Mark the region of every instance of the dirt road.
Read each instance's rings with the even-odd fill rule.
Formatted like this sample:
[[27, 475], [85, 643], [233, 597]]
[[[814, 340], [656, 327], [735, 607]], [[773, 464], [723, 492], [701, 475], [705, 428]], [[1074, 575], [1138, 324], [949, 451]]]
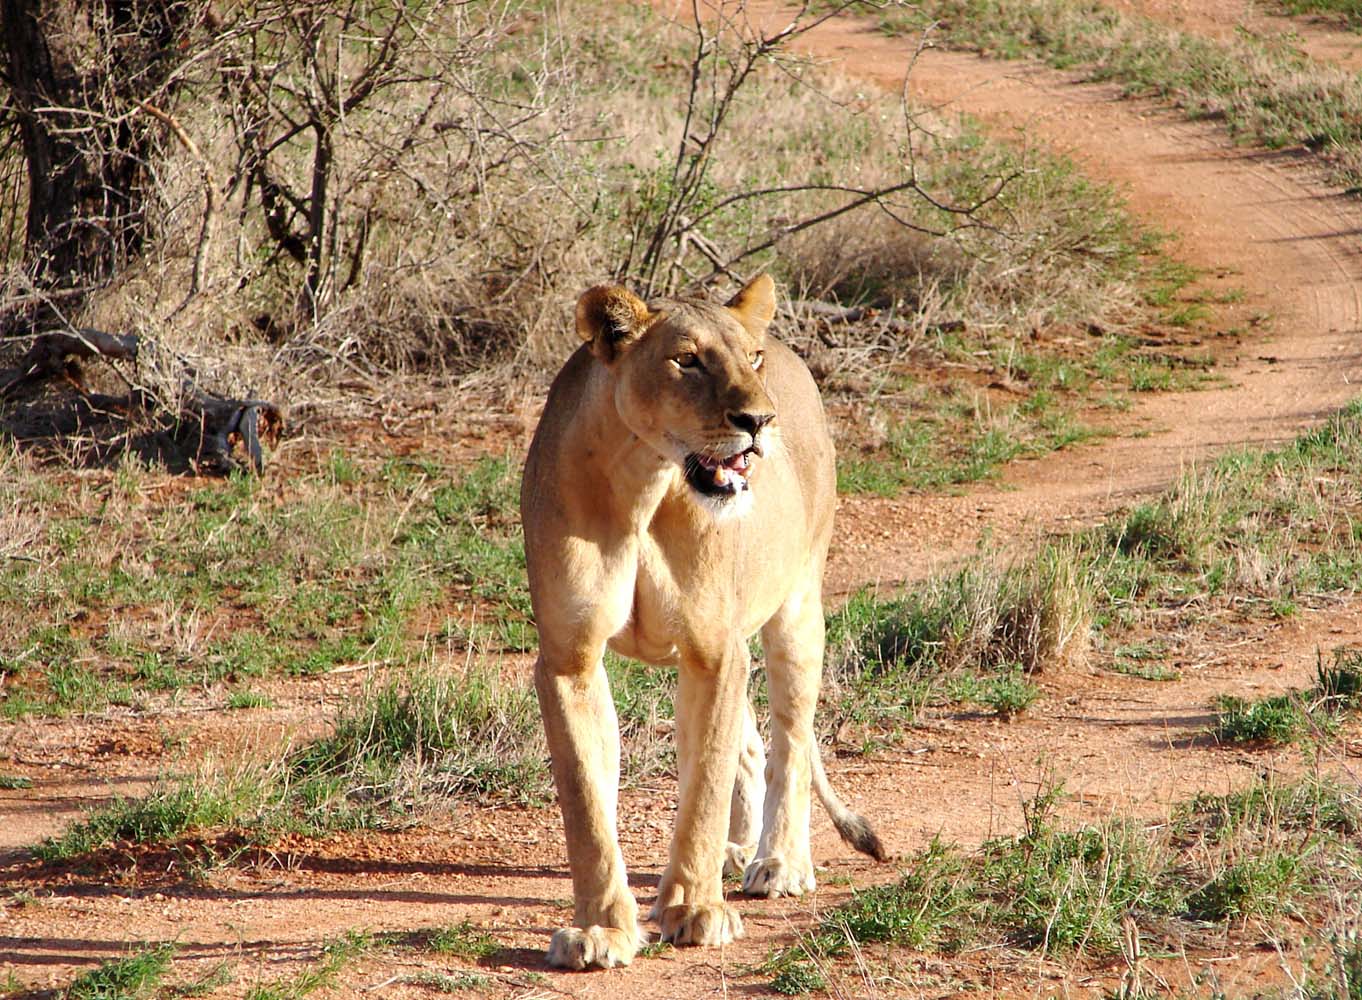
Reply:
[[[1192, 124], [1150, 102], [1121, 99], [1114, 86], [1089, 84], [1035, 65], [993, 61], [955, 52], [927, 51], [914, 67], [908, 91], [917, 101], [978, 116], [1003, 135], [1009, 131], [1072, 157], [1093, 175], [1116, 183], [1137, 219], [1175, 236], [1172, 251], [1179, 259], [1205, 271], [1211, 289], [1242, 289], [1245, 297], [1226, 318], [1250, 331], [1237, 358], [1225, 364], [1226, 388], [1149, 399], [1133, 413], [1135, 433], [1041, 460], [1013, 464], [1002, 487], [979, 488], [962, 497], [913, 497], [887, 503], [848, 498], [844, 520], [855, 521], [864, 505], [874, 507], [873, 520], [906, 544], [889, 548], [871, 540], [847, 539], [834, 552], [828, 582], [834, 593], [864, 579], [867, 564], [873, 577], [890, 582], [912, 577], [972, 550], [981, 534], [1032, 544], [1036, 535], [1086, 521], [1172, 481], [1183, 469], [1231, 446], [1289, 438], [1355, 396], [1362, 373], [1362, 258], [1356, 238], [1362, 230], [1362, 205], [1325, 187], [1310, 159], [1291, 152], [1267, 153], [1234, 146], [1211, 125]], [[810, 54], [893, 91], [901, 87], [912, 40], [889, 39], [856, 22], [832, 22], [806, 41]]]

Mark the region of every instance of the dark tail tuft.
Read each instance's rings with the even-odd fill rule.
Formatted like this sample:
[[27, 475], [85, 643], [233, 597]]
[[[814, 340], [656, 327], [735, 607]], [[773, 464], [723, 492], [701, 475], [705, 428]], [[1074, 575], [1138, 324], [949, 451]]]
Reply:
[[834, 819], [834, 824], [841, 838], [856, 850], [880, 862], [887, 862], [887, 854], [880, 839], [867, 820], [859, 815], [848, 811], [842, 817]]

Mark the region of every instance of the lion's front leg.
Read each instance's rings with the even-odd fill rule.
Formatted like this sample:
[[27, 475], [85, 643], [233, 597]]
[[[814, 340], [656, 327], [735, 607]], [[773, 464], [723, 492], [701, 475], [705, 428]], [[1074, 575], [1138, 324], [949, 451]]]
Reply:
[[535, 668], [535, 679], [564, 825], [574, 892], [574, 926], [557, 930], [552, 939], [547, 959], [552, 966], [575, 969], [628, 965], [638, 949], [637, 906], [629, 887], [615, 829], [620, 760], [618, 726], [605, 672], [598, 653], [592, 660], [550, 665], [542, 652]]
[[662, 878], [653, 914], [661, 926], [662, 939], [678, 945], [723, 945], [742, 935], [742, 923], [736, 911], [724, 901], [722, 878], [732, 799], [742, 732], [749, 654], [740, 639], [733, 639], [726, 650], [711, 662], [683, 662], [679, 671], [676, 711], [676, 735], [680, 789], [676, 822], [669, 864]]

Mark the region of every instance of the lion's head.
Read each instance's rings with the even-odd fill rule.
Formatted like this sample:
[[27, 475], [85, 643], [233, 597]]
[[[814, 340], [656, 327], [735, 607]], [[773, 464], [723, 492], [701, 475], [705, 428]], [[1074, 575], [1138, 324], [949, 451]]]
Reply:
[[682, 467], [686, 481], [700, 496], [722, 503], [742, 494], [774, 431], [775, 404], [767, 392], [763, 367], [766, 331], [775, 311], [774, 289], [770, 278], [761, 274], [724, 305], [691, 299], [644, 302], [620, 286], [596, 286], [581, 295], [576, 308], [576, 330], [611, 374], [618, 414], [633, 433]]

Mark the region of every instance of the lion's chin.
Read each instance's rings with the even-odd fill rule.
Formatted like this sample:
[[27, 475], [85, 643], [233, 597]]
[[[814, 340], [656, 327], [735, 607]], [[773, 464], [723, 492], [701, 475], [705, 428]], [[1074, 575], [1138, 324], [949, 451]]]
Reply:
[[753, 466], [752, 456], [760, 453], [754, 448], [750, 448], [725, 457], [719, 457], [697, 453], [687, 455], [683, 463], [685, 479], [694, 490], [706, 498], [720, 501], [735, 498], [750, 488], [749, 479]]

